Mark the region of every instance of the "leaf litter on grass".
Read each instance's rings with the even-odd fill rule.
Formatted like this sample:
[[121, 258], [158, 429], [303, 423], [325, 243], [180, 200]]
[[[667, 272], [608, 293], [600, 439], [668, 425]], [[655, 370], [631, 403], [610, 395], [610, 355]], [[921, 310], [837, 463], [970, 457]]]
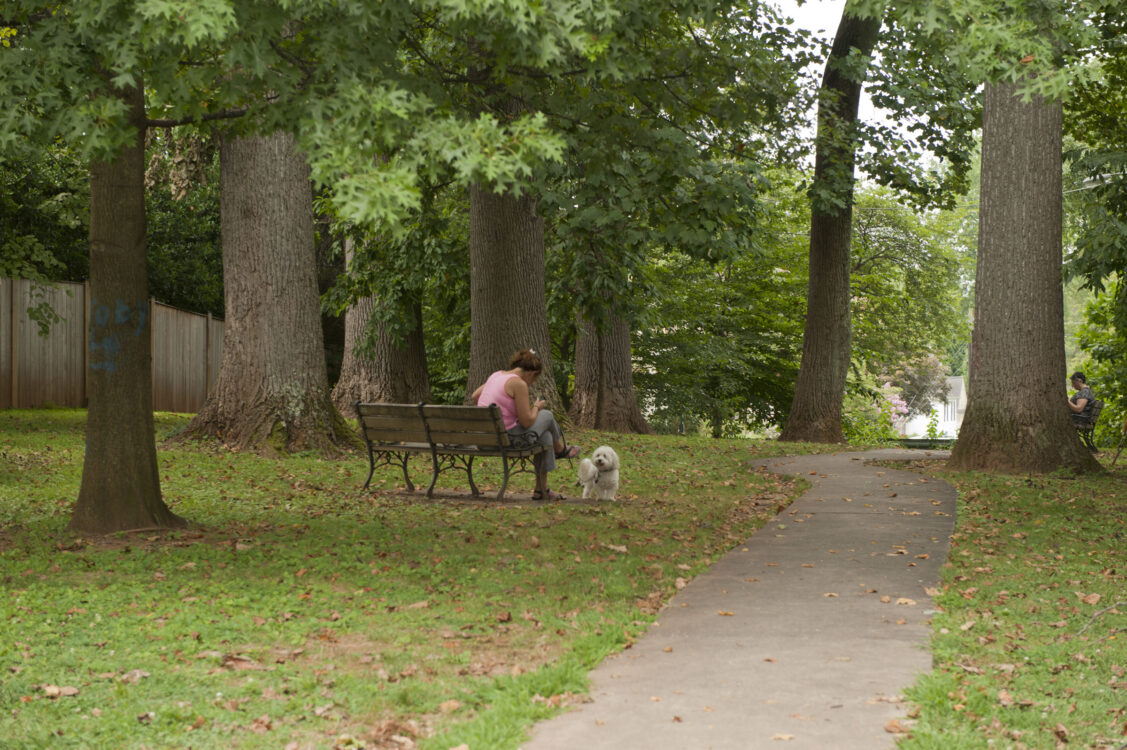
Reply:
[[956, 485], [959, 491], [958, 522], [937, 603], [941, 610], [932, 620], [934, 668], [908, 691], [908, 698], [917, 704], [918, 723], [898, 742], [901, 748], [1054, 747], [1063, 746], [1117, 749], [1127, 743], [1127, 624], [1127, 498], [1123, 493], [1124, 475], [1015, 477], [984, 474], [954, 474], [932, 464], [925, 470]]
[[[759, 444], [731, 440], [568, 433], [585, 450], [609, 441], [628, 459], [618, 504], [461, 501], [431, 502], [396, 490], [403, 478], [392, 470], [377, 471], [372, 494], [358, 492], [367, 467], [362, 453], [331, 461], [308, 455], [275, 460], [241, 455], [207, 444], [160, 448], [161, 488], [173, 510], [199, 524], [195, 529], [78, 539], [64, 531], [69, 507], [80, 475], [82, 420], [65, 411], [33, 415], [55, 429], [11, 430], [28, 412], [0, 415], [0, 440], [15, 455], [39, 451], [47, 439], [61, 471], [49, 473], [19, 498], [0, 484], [0, 518], [19, 519], [1, 529], [0, 573], [12, 595], [0, 607], [10, 638], [0, 689], [17, 708], [0, 718], [0, 734], [31, 744], [130, 747], [396, 747], [449, 748], [471, 738], [473, 747], [516, 747], [530, 723], [582, 698], [588, 670], [608, 653], [629, 646], [675, 589], [777, 512], [800, 487], [743, 465]], [[172, 433], [186, 418], [158, 414], [158, 433]], [[49, 698], [35, 684], [76, 688], [76, 695]], [[482, 487], [496, 484], [496, 466], [481, 470]], [[68, 700], [74, 711], [59, 713], [54, 702]], [[519, 475], [510, 492], [528, 494]], [[563, 470], [557, 487], [573, 481]], [[442, 479], [458, 491], [457, 476]]]

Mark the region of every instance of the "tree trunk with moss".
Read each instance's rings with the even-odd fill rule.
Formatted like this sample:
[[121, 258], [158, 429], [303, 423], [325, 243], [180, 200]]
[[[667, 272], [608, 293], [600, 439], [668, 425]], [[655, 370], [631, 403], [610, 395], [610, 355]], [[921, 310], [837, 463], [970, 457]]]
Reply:
[[68, 528], [74, 532], [106, 534], [124, 530], [184, 526], [185, 521], [172, 513], [161, 498], [153, 421], [151, 339], [146, 263], [145, 228], [144, 159], [145, 107], [140, 86], [119, 92], [137, 129], [136, 141], [125, 145], [113, 161], [94, 163], [91, 168], [89, 361], [87, 371], [88, 407], [86, 427], [86, 448], [78, 499]]
[[580, 315], [577, 322], [579, 331], [576, 346], [575, 375], [575, 389], [569, 416], [577, 426], [614, 432], [647, 434], [651, 431], [638, 406], [633, 382], [629, 325], [620, 317], [612, 314], [601, 334], [590, 320]]
[[[374, 346], [368, 353], [361, 351], [373, 313], [378, 303], [373, 295], [359, 300], [345, 312], [345, 348], [340, 377], [331, 397], [340, 413], [350, 418], [355, 418], [355, 403], [413, 403], [429, 401], [431, 396], [422, 325], [422, 304], [417, 299], [411, 306], [410, 330], [405, 339], [397, 344], [387, 332], [385, 324], [376, 323]], [[352, 255], [350, 243], [346, 243], [347, 264], [351, 265]]]
[[218, 379], [205, 405], [182, 434], [183, 438], [214, 436], [237, 450], [278, 451], [316, 450], [330, 452], [352, 432], [333, 406], [328, 389], [316, 272], [311, 184], [308, 167], [290, 135], [278, 134], [222, 140], [221, 149], [221, 209], [225, 302], [225, 325], [222, 363]]

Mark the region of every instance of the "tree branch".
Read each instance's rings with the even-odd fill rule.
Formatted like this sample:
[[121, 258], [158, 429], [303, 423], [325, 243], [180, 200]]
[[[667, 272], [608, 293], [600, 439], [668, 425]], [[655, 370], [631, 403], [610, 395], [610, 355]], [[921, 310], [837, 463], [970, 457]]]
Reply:
[[244, 116], [248, 110], [244, 109], [226, 110], [221, 112], [208, 114], [201, 117], [191, 117], [179, 119], [146, 119], [146, 126], [156, 128], [171, 128], [186, 125], [214, 121], [232, 119]]
[[1093, 614], [1089, 620], [1076, 634], [1078, 636], [1082, 634], [1100, 617], [1108, 612], [1121, 606], [1127, 606], [1127, 601], [1120, 601]]

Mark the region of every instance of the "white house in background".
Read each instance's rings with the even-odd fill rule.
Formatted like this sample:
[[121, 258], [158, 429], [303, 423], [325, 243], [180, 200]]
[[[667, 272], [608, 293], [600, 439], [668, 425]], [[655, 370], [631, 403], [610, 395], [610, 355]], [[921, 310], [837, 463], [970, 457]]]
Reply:
[[[945, 402], [933, 402], [932, 406], [938, 418], [937, 427], [940, 437], [953, 438], [957, 436], [965, 412], [967, 399], [964, 377], [959, 376], [946, 377], [948, 392]], [[926, 437], [931, 416], [925, 415], [916, 416], [897, 426], [904, 437], [915, 438]]]

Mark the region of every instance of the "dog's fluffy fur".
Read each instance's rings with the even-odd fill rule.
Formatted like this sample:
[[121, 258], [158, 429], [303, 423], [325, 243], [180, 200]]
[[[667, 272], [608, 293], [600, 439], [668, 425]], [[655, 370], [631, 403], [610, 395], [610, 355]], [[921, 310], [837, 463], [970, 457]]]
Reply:
[[578, 471], [579, 482], [583, 487], [582, 498], [587, 499], [593, 497], [598, 500], [614, 500], [619, 484], [619, 470], [620, 464], [618, 454], [610, 446], [600, 446], [594, 452], [591, 458], [586, 458], [581, 461]]

